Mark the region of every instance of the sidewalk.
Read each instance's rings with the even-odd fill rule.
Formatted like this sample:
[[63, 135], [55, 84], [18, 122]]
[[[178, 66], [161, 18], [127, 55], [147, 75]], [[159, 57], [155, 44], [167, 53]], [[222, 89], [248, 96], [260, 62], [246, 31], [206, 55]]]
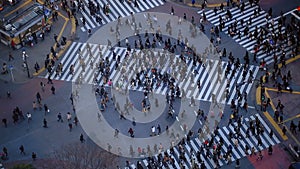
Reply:
[[[291, 143], [292, 145], [296, 145], [300, 146], [300, 136], [299, 131], [297, 134], [293, 134], [290, 130], [290, 124], [292, 120], [298, 126], [299, 118], [299, 113], [300, 109], [298, 105], [300, 105], [300, 100], [299, 102], [300, 94], [300, 76], [296, 76], [299, 69], [298, 65], [300, 64], [300, 54], [294, 58], [292, 58], [286, 61], [287, 65], [286, 68], [281, 68], [282, 74], [286, 75], [289, 70], [291, 71], [292, 80], [290, 81], [290, 85], [293, 90], [292, 92], [286, 90], [282, 90], [282, 93], [278, 93], [277, 88], [273, 86], [273, 81], [269, 79], [269, 83], [265, 84], [265, 93], [266, 99], [269, 98], [271, 99], [271, 104], [264, 113], [273, 126], [281, 136], [283, 140], [286, 140], [286, 145]], [[283, 123], [278, 123], [274, 118], [275, 111], [276, 111], [279, 99], [284, 106], [283, 113], [278, 114], [283, 117]], [[259, 86], [256, 100], [259, 106], [260, 104], [260, 88]], [[286, 136], [281, 132], [284, 125], [287, 130]], [[281, 65], [278, 66], [281, 67]]]
[[[38, 63], [40, 67], [40, 71], [37, 73], [41, 73], [44, 69], [44, 64], [46, 55], [51, 53], [50, 49], [52, 45], [58, 54], [58, 57], [60, 57], [68, 47], [71, 42], [71, 35], [73, 31], [74, 33], [74, 28], [73, 19], [69, 20], [69, 18], [65, 17], [66, 13], [59, 9], [59, 19], [55, 22], [51, 20], [52, 24], [52, 29], [49, 33], [45, 33], [45, 40], [38, 39], [38, 43], [31, 47], [25, 46], [17, 50], [13, 50], [9, 47], [1, 44], [0, 47], [1, 53], [0, 62], [1, 68], [3, 63], [6, 63], [8, 68], [9, 74], [0, 74], [0, 79], [6, 83], [10, 82], [15, 83], [24, 83], [35, 77], [37, 74], [34, 69], [35, 63]], [[58, 34], [58, 43], [63, 36], [67, 37], [67, 44], [64, 49], [56, 49], [54, 38], [54, 34]], [[26, 69], [21, 65], [23, 64], [22, 53], [23, 50], [25, 50], [28, 56], [27, 61], [30, 74], [30, 78], [28, 78]], [[8, 56], [10, 52], [15, 59], [11, 61], [8, 61]], [[12, 67], [12, 70], [9, 68]]]

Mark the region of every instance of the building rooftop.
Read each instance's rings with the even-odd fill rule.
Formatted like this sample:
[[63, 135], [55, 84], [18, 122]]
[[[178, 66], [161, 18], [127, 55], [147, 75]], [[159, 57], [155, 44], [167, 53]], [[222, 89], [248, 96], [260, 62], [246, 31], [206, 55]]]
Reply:
[[4, 10], [0, 12], [0, 18], [3, 18], [0, 22], [0, 32], [8, 36], [14, 37], [19, 35], [21, 33], [37, 23], [42, 21], [44, 14], [48, 15], [49, 13], [49, 9], [45, 8], [40, 4], [36, 3], [30, 3], [26, 5], [21, 4], [20, 6], [14, 6], [7, 8]]

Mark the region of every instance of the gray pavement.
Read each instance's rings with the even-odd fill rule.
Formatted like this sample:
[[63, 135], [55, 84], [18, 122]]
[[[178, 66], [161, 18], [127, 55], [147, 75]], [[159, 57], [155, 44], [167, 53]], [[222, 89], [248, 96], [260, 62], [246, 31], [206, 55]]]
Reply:
[[[126, 115], [126, 118], [131, 120], [131, 119], [135, 118], [136, 122], [145, 123], [153, 122], [155, 120], [162, 114], [166, 107], [165, 100], [165, 96], [157, 94], [153, 94], [153, 95], [149, 97], [150, 105], [152, 105], [151, 108], [151, 110], [146, 112], [141, 112], [141, 110], [137, 110], [135, 106], [133, 104], [133, 108], [129, 110], [129, 114]], [[121, 111], [125, 112], [124, 107], [126, 104], [126, 99], [128, 99], [130, 103], [134, 103], [133, 102], [128, 95], [129, 94], [125, 94], [124, 91], [120, 90], [117, 90], [112, 88], [111, 91], [112, 95], [117, 99], [114, 102], [119, 104], [121, 109], [122, 110], [118, 112], [120, 113]], [[155, 106], [155, 99], [159, 100], [159, 102], [158, 106]]]
[[[177, 144], [180, 140], [186, 133], [181, 129], [180, 125], [186, 124], [188, 129], [192, 128], [196, 120], [194, 113], [188, 113], [183, 118], [179, 117], [179, 122], [177, 121], [171, 126], [169, 127], [169, 131], [175, 131], [175, 135], [179, 134], [179, 138], [171, 138], [167, 132], [164, 132], [159, 135], [151, 137], [143, 138], [133, 138], [123, 133], [119, 133], [118, 138], [114, 137], [114, 130], [104, 117], [99, 121], [97, 117], [97, 113], [101, 113], [94, 94], [92, 85], [84, 84], [80, 86], [76, 85], [75, 90], [79, 90], [79, 98], [75, 105], [76, 105], [76, 109], [79, 120], [82, 127], [87, 134], [96, 144], [105, 149], [108, 150], [108, 145], [112, 146], [111, 152], [121, 156], [127, 157], [142, 158], [137, 154], [138, 146], [146, 150], [147, 146], [149, 145], [153, 151], [154, 143], [159, 147], [160, 143], [166, 151], [171, 145], [170, 143]], [[180, 113], [184, 110], [187, 112], [193, 112], [198, 109], [197, 106], [189, 107], [189, 99], [181, 102]], [[129, 114], [135, 114], [136, 118], [136, 122], [147, 122], [149, 118], [154, 118], [150, 114], [145, 117], [141, 111], [139, 116], [137, 111], [133, 111]], [[134, 151], [134, 155], [130, 154], [130, 146], [132, 146]], [[162, 111], [158, 111], [160, 112], [155, 112], [156, 117], [157, 116], [161, 115]], [[111, 113], [105, 111], [102, 113]], [[152, 124], [156, 124], [155, 120]], [[150, 129], [148, 131], [144, 131], [150, 133]], [[153, 155], [154, 151], [153, 153], [148, 155]]]
[[[212, 51], [216, 50], [211, 46], [208, 38], [203, 33], [196, 29], [196, 37], [191, 37], [191, 31], [189, 31], [192, 24], [190, 22], [182, 20], [182, 18], [168, 14], [150, 12], [148, 13], [142, 13], [134, 14], [135, 24], [142, 23], [148, 23], [146, 24], [142, 24], [142, 28], [140, 30], [140, 35], [146, 32], [150, 33], [154, 33], [159, 29], [163, 35], [167, 35], [175, 38], [188, 39], [188, 43], [190, 47], [194, 46], [197, 53], [205, 54], [210, 59], [218, 60], [219, 56]], [[109, 140], [116, 140], [113, 136], [114, 130], [108, 123], [100, 128], [104, 130], [98, 134], [94, 132], [94, 125], [99, 125], [98, 121], [94, 119], [94, 123], [92, 126], [90, 121], [87, 119], [91, 119], [85, 115], [84, 118], [87, 121], [80, 120], [81, 123], [84, 129], [92, 139], [100, 146], [107, 149], [107, 146], [109, 142], [114, 145], [113, 153], [117, 154], [121, 154], [124, 156], [130, 157], [129, 150], [130, 145], [134, 145], [134, 151], [139, 147], [145, 147], [149, 144], [151, 148], [155, 144], [161, 143], [166, 147], [170, 146], [171, 139], [165, 134], [156, 137], [142, 138], [134, 138], [134, 144], [132, 144], [132, 138], [126, 136], [122, 136], [117, 140], [122, 140], [121, 142], [117, 141], [110, 142]], [[110, 22], [94, 33], [92, 37], [88, 39], [87, 43], [100, 44], [102, 45], [107, 44], [108, 39], [112, 42], [112, 46], [118, 43], [115, 37], [115, 32], [111, 32], [111, 29], [115, 29], [117, 22]], [[220, 121], [221, 115], [223, 113], [224, 105], [218, 105], [212, 104], [209, 110], [209, 118], [207, 122], [208, 131], [213, 131]], [[135, 109], [131, 112], [127, 119], [135, 118], [136, 122], [150, 122], [156, 119], [160, 114], [157, 112], [162, 112], [162, 108], [158, 107], [158, 110], [155, 110], [153, 114], [150, 113], [145, 116], [145, 114]], [[179, 113], [186, 109], [188, 117], [179, 121], [188, 125], [188, 129], [191, 129], [196, 119], [195, 116], [194, 111], [198, 109], [196, 105], [192, 110], [188, 105], [189, 100], [182, 101]], [[130, 36], [134, 36], [134, 27], [126, 24], [126, 20], [132, 24], [132, 17], [129, 16], [121, 19], [122, 25], [120, 29], [120, 39], [124, 39]], [[123, 107], [125, 99], [124, 97], [113, 89], [112, 92], [119, 103], [120, 107]], [[87, 108], [82, 108], [85, 104], [81, 105], [77, 105], [80, 109], [87, 110], [85, 113], [99, 111], [95, 104], [93, 110], [90, 104]], [[172, 33], [167, 32], [165, 23], [171, 22]], [[128, 150], [120, 150], [119, 147], [128, 147]], [[149, 19], [153, 24], [153, 29], [150, 28]], [[180, 131], [180, 126], [177, 127], [176, 131]], [[107, 38], [101, 38], [105, 33]], [[91, 91], [91, 86], [90, 89], [85, 89], [85, 91]], [[86, 95], [91, 92], [82, 92]], [[93, 112], [91, 116], [97, 116]], [[78, 115], [80, 119], [83, 116]], [[101, 135], [105, 135], [104, 139]], [[92, 94], [90, 97], [94, 97]], [[87, 98], [82, 99], [86, 100]]]
[[[79, 86], [73, 86], [73, 90], [79, 90], [79, 98], [76, 104], [77, 114], [83, 130], [79, 126], [73, 132], [69, 132], [66, 123], [61, 124], [56, 121], [56, 112], [66, 112], [71, 110], [71, 106], [65, 106], [69, 104], [68, 96], [71, 93], [69, 83], [61, 82], [55, 83], [55, 86], [60, 86], [56, 96], [51, 96], [50, 91], [50, 85], [47, 86], [47, 92], [42, 96], [46, 98], [45, 102], [49, 103], [51, 107], [51, 115], [49, 116], [49, 128], [45, 129], [41, 128], [43, 115], [42, 111], [35, 112], [32, 126], [27, 128], [25, 122], [13, 126], [10, 120], [8, 129], [1, 128], [0, 133], [5, 136], [0, 138], [0, 146], [8, 146], [10, 154], [10, 160], [23, 159], [30, 159], [30, 155], [22, 156], [18, 153], [18, 144], [25, 144], [25, 150], [38, 152], [38, 157], [47, 157], [55, 149], [64, 143], [69, 143], [73, 141], [78, 141], [79, 134], [85, 132], [98, 145], [107, 151], [109, 143], [112, 147], [111, 152], [126, 157], [131, 157], [129, 149], [131, 144], [135, 152], [134, 158], [138, 158], [137, 147], [146, 148], [148, 144], [152, 148], [154, 144], [158, 144], [162, 143], [164, 149], [168, 149], [171, 142], [177, 143], [179, 141], [171, 137], [165, 132], [158, 136], [143, 138], [140, 137], [134, 138], [129, 137], [127, 133], [120, 133], [118, 138], [114, 138], [114, 129], [110, 124], [111, 121], [107, 121], [103, 117], [100, 122], [97, 117], [97, 113], [101, 113], [91, 85], [86, 84]], [[14, 74], [16, 79], [15, 83], [23, 83], [19, 85], [11, 85], [10, 81], [11, 75], [0, 75], [1, 83], [0, 99], [2, 112], [1, 116], [10, 118], [10, 111], [16, 104], [25, 110], [31, 110], [31, 102], [37, 89], [39, 89], [39, 81], [42, 79], [28, 79], [20, 64], [21, 59], [11, 62], [15, 65]], [[189, 100], [181, 101], [181, 106], [179, 112], [185, 110], [190, 113], [184, 118], [179, 117], [179, 122], [175, 121], [170, 128], [179, 133], [181, 138], [185, 134], [179, 126], [186, 123], [190, 129], [195, 123], [195, 114], [193, 113], [199, 105], [192, 107], [188, 106]], [[165, 107], [163, 103], [158, 107], [153, 107], [151, 112], [146, 115], [135, 108], [130, 113], [127, 118], [130, 122], [133, 116], [138, 123], [150, 123], [157, 124], [157, 120], [162, 114]], [[173, 36], [177, 39], [178, 30], [181, 28], [183, 36], [190, 37], [189, 28], [189, 24], [177, 25], [178, 17], [165, 14], [158, 14], [158, 23], [153, 25], [161, 25], [162, 31], [164, 31], [167, 18], [171, 17], [171, 21], [173, 29]], [[107, 39], [101, 37], [110, 37], [115, 44], [115, 37], [109, 33], [110, 26], [115, 26], [114, 21], [104, 26], [91, 37], [88, 41], [90, 43], [107, 44]], [[202, 52], [208, 47], [209, 41], [206, 36], [198, 34], [196, 38], [189, 38], [190, 45], [196, 44], [198, 52]], [[223, 105], [219, 108], [211, 104], [209, 115], [209, 123], [206, 123], [210, 130], [215, 127], [215, 121], [221, 120], [217, 113], [222, 112]], [[47, 42], [41, 42], [33, 48], [28, 50], [32, 56], [37, 53], [41, 52], [40, 60], [42, 65], [44, 57], [51, 45]], [[119, 91], [112, 89], [121, 107], [129, 96], [121, 94]], [[131, 27], [123, 25], [121, 30], [124, 38], [133, 34]], [[13, 99], [11, 100], [5, 98], [5, 90], [12, 90]], [[143, 23], [146, 23], [143, 14], [139, 15], [137, 14], [135, 18]], [[2, 53], [0, 59], [5, 60], [8, 53]], [[154, 94], [154, 98], [158, 98], [164, 100], [164, 96]], [[141, 126], [140, 130], [144, 130], [148, 133], [151, 130]], [[13, 51], [15, 56], [19, 56], [20, 51]], [[243, 166], [242, 168], [254, 168], [247, 163], [247, 167]], [[230, 168], [234, 167], [233, 163], [224, 168]], [[212, 59], [218, 59], [217, 56], [211, 55]], [[4, 47], [2, 51], [6, 52], [9, 50]], [[143, 27], [148, 29], [149, 25], [143, 25]], [[152, 105], [154, 100], [150, 98]], [[53, 40], [50, 34], [49, 39]], [[113, 112], [103, 112], [107, 114]], [[247, 158], [243, 158], [244, 163]]]

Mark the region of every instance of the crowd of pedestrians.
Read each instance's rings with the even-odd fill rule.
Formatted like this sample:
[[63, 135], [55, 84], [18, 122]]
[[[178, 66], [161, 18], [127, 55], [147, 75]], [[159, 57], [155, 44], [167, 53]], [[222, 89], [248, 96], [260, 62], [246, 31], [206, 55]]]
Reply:
[[[206, 63], [205, 55], [200, 56], [194, 52], [188, 54], [191, 49], [188, 44], [187, 38], [184, 39], [179, 30], [178, 35], [178, 40], [174, 42], [169, 38], [164, 39], [158, 26], [156, 33], [146, 33], [140, 36], [139, 31], [143, 26], [135, 22], [133, 13], [130, 22], [125, 23], [134, 25], [135, 33], [138, 39], [134, 41], [134, 47], [141, 50], [141, 53], [131, 49], [131, 46], [127, 39], [124, 44], [127, 48], [127, 53], [124, 61], [121, 63], [120, 56], [113, 52], [113, 60], [117, 60], [115, 68], [121, 70], [123, 76], [116, 86], [117, 88], [138, 87], [144, 87], [144, 98], [142, 101], [143, 108], [148, 109], [148, 96], [153, 90], [153, 86], [168, 86], [168, 91], [166, 95], [166, 101], [169, 107], [168, 117], [173, 118], [174, 114], [173, 103], [175, 97], [184, 97], [185, 92], [175, 85], [178, 81], [182, 81], [186, 77], [194, 77], [193, 73], [187, 74], [185, 63], [189, 59], [193, 60], [193, 66]], [[189, 131], [186, 138], [183, 138], [178, 145], [171, 145], [169, 153], [162, 148], [154, 148], [154, 152], [160, 152], [157, 161], [150, 157], [148, 159], [149, 164], [154, 166], [170, 164], [175, 167], [174, 160], [174, 146], [177, 146], [180, 151], [179, 159], [183, 162], [188, 162], [185, 153], [189, 155], [190, 162], [194, 168], [205, 168], [205, 164], [202, 157], [213, 160], [216, 166], [219, 166], [219, 160], [224, 159], [231, 164], [232, 150], [240, 145], [239, 140], [241, 137], [241, 127], [243, 123], [243, 118], [239, 113], [239, 107], [244, 108], [247, 112], [247, 93], [241, 93], [239, 90], [241, 85], [245, 83], [252, 83], [253, 72], [249, 71], [250, 57], [247, 51], [244, 57], [245, 64], [241, 65], [239, 58], [235, 58], [231, 52], [227, 53], [226, 49], [223, 49], [221, 57], [228, 57], [228, 61], [225, 74], [228, 86], [226, 87], [225, 98], [229, 95], [230, 80], [234, 77], [238, 69], [243, 69], [243, 82], [248, 73], [251, 78], [249, 81], [236, 84], [237, 102], [233, 99], [231, 102], [232, 116], [227, 124], [234, 126], [235, 132], [229, 132], [230, 139], [234, 142], [236, 147], [228, 146], [226, 152], [222, 154], [221, 150], [224, 145], [224, 141], [218, 133], [218, 129], [202, 144], [199, 151], [195, 152], [189, 152], [184, 147], [194, 135], [194, 131]], [[288, 43], [293, 46], [299, 46], [299, 40], [295, 38], [294, 33], [297, 32], [297, 24], [295, 20], [291, 20], [291, 23], [287, 24], [283, 15], [281, 15], [280, 26], [276, 29], [272, 23], [272, 10], [270, 10], [266, 18], [269, 22], [265, 28], [259, 28], [252, 33], [247, 29], [247, 25], [251, 23], [251, 18], [247, 21], [237, 21], [227, 26], [230, 36], [241, 36], [241, 31], [243, 28], [243, 35], [249, 38], [257, 38], [257, 43], [255, 46], [253, 60], [256, 61], [255, 56], [260, 49], [269, 54], [273, 53], [274, 57], [274, 71], [270, 73], [269, 69], [261, 60], [261, 65], [264, 69], [266, 74], [262, 80], [265, 83], [269, 83], [268, 76], [271, 74], [271, 78], [280, 93], [284, 89], [289, 89], [289, 82], [292, 78], [290, 70], [284, 76], [281, 70], [286, 67], [286, 58], [284, 49], [281, 44]], [[242, 147], [246, 154], [254, 155], [262, 144], [260, 136], [265, 132], [273, 133], [274, 132], [265, 130], [258, 118], [249, 122], [249, 128], [247, 128], [246, 137], [254, 136], [257, 140], [257, 145], [254, 147]], [[105, 83], [113, 86], [112, 81], [109, 77], [111, 72], [110, 68], [112, 63], [109, 59], [109, 56], [102, 58], [102, 48], [100, 54], [101, 58], [96, 67], [98, 71], [105, 79]], [[35, 112], [44, 109], [43, 128], [49, 128], [47, 118], [51, 114], [47, 104], [42, 104], [42, 97], [40, 92], [36, 92], [36, 98], [33, 102], [33, 108]], [[232, 18], [232, 14], [228, 11], [225, 18], [220, 17], [220, 26], [211, 28], [211, 42], [217, 45], [221, 43], [220, 33], [225, 26], [227, 21]], [[101, 22], [101, 17], [97, 14], [102, 11], [105, 15], [109, 15], [109, 4], [102, 6], [89, 0], [88, 6], [91, 15]], [[104, 87], [96, 88], [96, 94], [101, 97], [100, 109], [104, 111], [110, 99]], [[48, 70], [49, 74], [53, 73], [56, 57], [56, 52], [53, 47], [49, 50], [54, 58], [52, 58], [48, 55], [44, 65]], [[12, 118], [14, 125], [25, 119], [23, 112], [18, 106], [13, 111]], [[75, 115], [74, 119], [69, 111], [66, 115], [69, 131], [72, 131], [73, 123], [77, 126], [78, 120]], [[129, 79], [125, 76], [129, 59], [136, 63], [128, 70], [134, 70], [135, 74], [135, 78]], [[67, 10], [70, 16], [76, 16], [74, 9], [76, 5], [80, 11], [86, 9], [80, 0], [77, 4], [71, 4], [71, 10]], [[154, 53], [150, 50], [144, 50], [158, 47], [161, 46], [165, 51], [157, 53], [157, 57], [153, 57]], [[152, 29], [154, 30], [155, 15], [152, 19], [148, 14], [147, 21]], [[63, 66], [60, 62], [55, 70], [58, 77], [63, 70]], [[66, 38], [62, 38], [62, 44], [58, 43], [57, 35], [53, 35], [57, 46], [65, 44]], [[63, 123], [64, 121], [62, 113], [60, 111], [57, 115], [57, 121]], [[169, 21], [166, 25], [166, 32], [172, 33], [172, 28]], [[28, 123], [34, 119], [29, 111], [26, 115]], [[296, 134], [296, 125], [292, 122], [289, 129]], [[1, 157], [8, 157], [8, 151], [6, 147], [3, 147], [3, 153]], [[117, 40], [121, 23], [120, 21], [115, 30]], [[23, 145], [19, 146], [20, 154], [25, 155], [25, 150]], [[263, 160], [262, 152], [258, 150], [257, 160]], [[130, 127], [128, 131], [131, 137], [134, 137], [134, 130]], [[53, 84], [50, 89], [52, 95], [57, 92]], [[298, 52], [296, 47], [292, 51], [292, 57], [295, 57]], [[41, 82], [41, 93], [45, 93], [45, 85]], [[68, 9], [67, 1], [62, 1], [63, 8]], [[162, 70], [167, 62], [170, 68], [164, 72]], [[70, 75], [74, 75], [74, 64], [70, 68]], [[7, 127], [8, 121], [5, 117], [2, 121], [5, 127]], [[175, 59], [175, 52], [180, 52], [180, 59]], [[130, 86], [123, 86], [123, 81], [130, 81]], [[282, 112], [284, 106], [279, 103], [278, 110]], [[115, 137], [118, 137], [119, 130], [115, 129]], [[273, 154], [271, 145], [268, 150], [269, 154]], [[32, 159], [36, 159], [36, 154], [32, 151]], [[73, 100], [75, 96], [72, 94], [70, 98], [73, 106]], [[81, 133], [80, 140], [82, 143], [85, 141]], [[284, 25], [287, 25], [286, 31], [281, 31]], [[277, 57], [276, 53], [280, 49], [281, 55]], [[179, 72], [179, 76], [174, 76], [176, 70]], [[240, 4], [241, 13], [243, 11], [243, 4]], [[151, 70], [151, 75], [149, 76], [146, 70]], [[138, 6], [138, 2], [135, 0], [133, 5]], [[95, 77], [95, 84], [100, 81]], [[80, 57], [82, 56], [80, 49], [78, 52]], [[80, 64], [84, 68], [85, 64], [84, 62]], [[187, 19], [185, 14], [182, 19]], [[182, 168], [184, 163], [179, 163]], [[221, 6], [219, 10], [225, 10]], [[205, 15], [203, 15], [203, 21], [205, 21]], [[300, 121], [298, 127], [300, 132]], [[82, 62], [81, 57], [78, 62]], [[47, 79], [52, 83], [52, 79]], [[274, 118], [278, 120], [280, 116]], [[144, 153], [141, 149], [140, 154]], [[137, 68], [136, 65], [142, 65]], [[260, 8], [255, 12], [259, 12]], [[257, 17], [254, 13], [253, 17]], [[201, 84], [197, 84], [200, 88]], [[121, 113], [121, 117], [125, 118]]]
[[[204, 161], [213, 161], [216, 168], [220, 167], [220, 161], [224, 161], [231, 165], [235, 149], [242, 149], [245, 153], [245, 154], [251, 156], [249, 157], [255, 156], [257, 160], [262, 160], [264, 155], [261, 149], [263, 143], [261, 137], [265, 132], [272, 137], [274, 131], [266, 131], [258, 117], [251, 121], [245, 122], [241, 119], [244, 117], [240, 117], [236, 122], [228, 123], [234, 128], [234, 132], [230, 131], [229, 136], [230, 142], [232, 142], [232, 145], [225, 143], [224, 138], [220, 134], [217, 127], [214, 132], [210, 133], [206, 140], [201, 133], [206, 132], [206, 131], [199, 129], [198, 134], [196, 134], [191, 130], [187, 131], [187, 136], [181, 139], [176, 146], [172, 141], [169, 149], [165, 150], [164, 148], [158, 149], [158, 146], [156, 144], [152, 149], [148, 146], [147, 150], [144, 150], [145, 154], [151, 152], [159, 155], [156, 157], [149, 156], [147, 159], [148, 165], [147, 167], [152, 168], [158, 168], [162, 166], [166, 167], [170, 165], [176, 168], [177, 162], [180, 168], [184, 168], [186, 163], [190, 164], [191, 168], [199, 168], [204, 169], [207, 167]], [[256, 140], [256, 145], [250, 147], [246, 144], [244, 147], [239, 140], [244, 138], [241, 132], [241, 127], [246, 127], [246, 137]], [[199, 140], [205, 139], [204, 140], [200, 146], [199, 150], [187, 149], [185, 145], [191, 145], [191, 140], [194, 136], [199, 137]], [[268, 145], [268, 155], [272, 155], [273, 151], [272, 145]], [[236, 166], [239, 166], [240, 164], [239, 160], [236, 160]], [[176, 162], [176, 158], [180, 160]], [[143, 153], [143, 150], [140, 151]]]

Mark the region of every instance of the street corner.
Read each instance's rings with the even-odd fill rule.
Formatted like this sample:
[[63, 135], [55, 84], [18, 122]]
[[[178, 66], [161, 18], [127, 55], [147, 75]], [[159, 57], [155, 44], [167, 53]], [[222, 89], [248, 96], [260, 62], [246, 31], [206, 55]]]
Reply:
[[[55, 23], [55, 28], [53, 36], [54, 38], [54, 43], [50, 48], [49, 59], [52, 60], [58, 60], [65, 52], [69, 47], [74, 39], [75, 34], [76, 32], [76, 28], [75, 21], [74, 17], [69, 16], [71, 17], [65, 16], [66, 11], [60, 10], [59, 10], [56, 15], [53, 15], [53, 16], [49, 18], [51, 22], [54, 26]], [[34, 71], [33, 76], [37, 76], [41, 74], [41, 73], [47, 69], [44, 65], [43, 67], [36, 69], [35, 67], [35, 73]]]
[[253, 155], [252, 156], [248, 155], [247, 158], [253, 167], [253, 168], [258, 169], [268, 169], [266, 168], [273, 169], [277, 169], [288, 168], [293, 159], [290, 155], [286, 150], [285, 146], [282, 145], [284, 144], [279, 144], [272, 146], [272, 153], [270, 154], [268, 149], [261, 151], [261, 156], [259, 152], [257, 152]]

